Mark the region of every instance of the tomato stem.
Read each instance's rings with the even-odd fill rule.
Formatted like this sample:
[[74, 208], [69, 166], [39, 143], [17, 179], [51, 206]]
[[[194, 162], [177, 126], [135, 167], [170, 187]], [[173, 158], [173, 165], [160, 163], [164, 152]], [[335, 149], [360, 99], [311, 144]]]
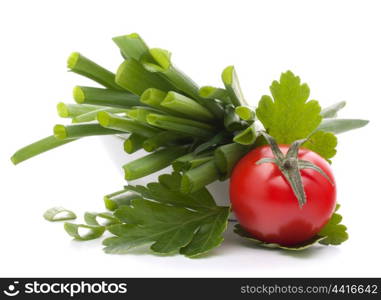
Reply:
[[328, 176], [323, 170], [311, 162], [303, 160], [298, 160], [298, 152], [301, 145], [309, 139], [301, 139], [296, 141], [291, 144], [285, 156], [281, 151], [274, 138], [269, 135], [263, 131], [258, 132], [264, 137], [269, 144], [272, 151], [274, 155], [274, 158], [264, 158], [258, 161], [257, 160], [257, 164], [270, 163], [275, 163], [290, 185], [299, 204], [301, 209], [307, 200], [300, 172], [301, 169], [311, 169], [318, 172], [328, 180], [332, 184], [333, 184], [332, 180]]

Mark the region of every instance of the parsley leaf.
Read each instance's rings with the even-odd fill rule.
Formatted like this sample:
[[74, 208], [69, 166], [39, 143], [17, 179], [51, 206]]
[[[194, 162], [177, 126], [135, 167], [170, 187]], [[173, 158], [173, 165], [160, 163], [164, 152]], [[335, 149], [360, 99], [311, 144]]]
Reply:
[[335, 211], [328, 223], [324, 226], [318, 234], [320, 236], [325, 237], [323, 240], [319, 241], [321, 244], [328, 245], [339, 245], [348, 239], [348, 234], [346, 231], [347, 229], [345, 225], [341, 224], [340, 224], [342, 220], [342, 216], [341, 215], [337, 213], [337, 211], [340, 207], [339, 203], [338, 205], [337, 203]]
[[328, 161], [330, 160], [330, 158], [334, 157], [336, 153], [337, 139], [335, 135], [333, 133], [321, 131], [318, 131], [311, 135], [311, 136], [303, 145], [303, 147], [307, 148], [315, 152]]
[[201, 255], [220, 245], [223, 240], [222, 234], [226, 229], [230, 208], [217, 206], [206, 187], [195, 193], [184, 195], [179, 192], [181, 177], [178, 173], [160, 175], [159, 182], [149, 183], [147, 187], [139, 186], [127, 186], [126, 188], [140, 194], [141, 198], [132, 200], [130, 205], [125, 205], [118, 208], [114, 214], [123, 224], [111, 225], [106, 229], [116, 236], [104, 240], [105, 249], [106, 253], [126, 253], [132, 249], [142, 245], [151, 244], [151, 250], [157, 253], [166, 254], [178, 252], [189, 257]]
[[270, 87], [272, 97], [265, 95], [262, 97], [256, 110], [256, 115], [270, 135], [275, 138], [278, 143], [282, 143], [289, 144], [296, 140], [305, 138], [311, 134], [318, 126], [323, 118], [320, 114], [321, 109], [319, 103], [315, 100], [307, 101], [309, 96], [310, 91], [308, 85], [300, 82], [300, 78], [294, 75], [290, 70], [281, 74], [280, 81], [274, 81]]
[[257, 239], [247, 232], [239, 225], [237, 224], [234, 229], [234, 232], [242, 237], [243, 237], [249, 240], [255, 244], [259, 246], [267, 248], [280, 249], [293, 251], [297, 251], [304, 250], [312, 246], [325, 238], [320, 236], [315, 236], [309, 240], [297, 245], [289, 246], [284, 246], [277, 243], [268, 243]]
[[216, 205], [212, 196], [205, 188], [191, 194], [184, 194], [180, 192], [181, 180], [181, 175], [178, 173], [174, 173], [170, 174], [164, 174], [160, 176], [157, 182], [148, 183], [146, 187], [139, 185], [135, 186], [131, 185], [126, 186], [126, 190], [129, 190], [141, 195], [142, 198], [178, 207], [186, 207], [191, 209], [210, 208], [214, 208]]

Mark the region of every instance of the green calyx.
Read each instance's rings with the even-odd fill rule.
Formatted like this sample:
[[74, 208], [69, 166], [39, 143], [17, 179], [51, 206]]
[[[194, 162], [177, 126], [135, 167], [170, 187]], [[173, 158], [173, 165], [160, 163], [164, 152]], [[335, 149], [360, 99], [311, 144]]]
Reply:
[[319, 173], [327, 179], [332, 185], [334, 184], [327, 174], [320, 168], [311, 162], [310, 161], [302, 160], [298, 159], [298, 152], [301, 145], [309, 139], [301, 139], [296, 141], [292, 143], [285, 156], [281, 151], [273, 138], [265, 132], [261, 131], [260, 134], [265, 138], [269, 145], [274, 155], [274, 158], [264, 158], [256, 162], [256, 164], [271, 163], [275, 163], [290, 185], [298, 201], [300, 209], [307, 202], [306, 195], [304, 189], [300, 172], [301, 169], [311, 169]]

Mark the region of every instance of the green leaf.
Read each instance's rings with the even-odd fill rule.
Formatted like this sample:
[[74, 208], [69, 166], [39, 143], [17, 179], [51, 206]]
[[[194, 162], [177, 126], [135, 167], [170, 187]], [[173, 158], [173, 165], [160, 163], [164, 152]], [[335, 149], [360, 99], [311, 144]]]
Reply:
[[321, 131], [316, 131], [303, 145], [304, 148], [307, 148], [315, 152], [328, 161], [333, 157], [334, 157], [336, 153], [337, 139], [335, 135], [333, 133]]
[[227, 219], [230, 212], [228, 209], [221, 209], [217, 215], [214, 218], [211, 223], [207, 223], [201, 226], [200, 227], [189, 244], [180, 250], [180, 253], [189, 257], [195, 257], [205, 253], [214, 248], [219, 246], [223, 241], [222, 233], [226, 230], [227, 226]]
[[188, 194], [184, 194], [180, 192], [181, 180], [182, 176], [176, 172], [171, 174], [164, 174], [159, 177], [159, 181], [157, 182], [148, 183], [146, 187], [140, 185], [136, 186], [130, 185], [126, 186], [126, 190], [132, 191], [140, 195], [142, 198], [178, 207], [185, 207], [193, 209], [199, 209], [204, 208], [209, 209], [215, 207], [215, 203], [213, 198], [206, 188], [204, 188], [194, 193]]
[[368, 120], [356, 119], [324, 119], [319, 126], [318, 129], [323, 131], [330, 132], [337, 134], [352, 130], [363, 127], [369, 123], [369, 121]]
[[282, 143], [289, 144], [296, 140], [304, 138], [308, 136], [317, 128], [321, 121], [322, 117], [320, 114], [321, 109], [319, 103], [315, 100], [311, 100], [307, 101], [310, 93], [309, 87], [305, 83], [301, 84], [299, 77], [294, 75], [290, 70], [280, 76], [280, 81], [274, 81], [270, 87], [272, 97], [266, 95], [262, 97], [256, 110], [256, 114], [258, 118], [262, 123], [269, 135], [275, 138], [278, 143]]
[[310, 248], [310, 247], [324, 239], [324, 237], [318, 236], [316, 236], [309, 240], [303, 243], [293, 246], [283, 246], [279, 244], [275, 243], [267, 243], [254, 238], [254, 237], [245, 231], [241, 226], [237, 224], [235, 227], [234, 232], [243, 237], [255, 243], [256, 245], [267, 248], [276, 248], [285, 250], [296, 251], [304, 250]]
[[337, 115], [338, 111], [345, 107], [346, 103], [345, 101], [341, 101], [341, 102], [336, 103], [332, 105], [321, 110], [321, 113], [320, 113], [323, 118], [335, 118]]
[[[103, 241], [103, 245], [106, 246], [103, 250], [107, 253], [118, 254], [126, 254], [130, 250], [135, 248], [152, 242], [151, 236], [147, 235], [147, 233], [144, 229], [140, 231], [140, 227], [134, 224], [119, 224], [108, 227], [109, 231], [116, 236], [108, 238]], [[128, 232], [128, 235], [125, 234]]]
[[339, 203], [338, 205], [337, 203], [335, 211], [328, 223], [324, 226], [318, 234], [320, 236], [325, 238], [318, 242], [322, 243], [320, 244], [329, 245], [339, 245], [348, 239], [348, 234], [346, 231], [347, 229], [345, 225], [341, 224], [340, 224], [342, 220], [342, 216], [341, 215], [337, 213], [337, 211], [340, 207]]
[[54, 207], [49, 209], [44, 213], [43, 217], [48, 221], [53, 222], [59, 221], [72, 220], [77, 218], [76, 214], [70, 210], [68, 210], [62, 207]]
[[104, 242], [106, 253], [126, 253], [139, 246], [151, 244], [151, 250], [157, 253], [166, 254], [177, 252], [190, 257], [194, 257], [207, 252], [220, 245], [223, 240], [222, 234], [226, 229], [228, 216], [230, 211], [229, 207], [221, 207], [217, 206], [209, 192], [204, 188], [196, 193], [184, 195], [179, 192], [181, 177], [178, 173], [160, 175], [159, 182], [149, 183], [147, 187], [139, 186], [127, 186], [127, 188], [141, 195], [141, 199], [132, 200], [130, 205], [123, 205], [115, 211], [114, 215], [125, 224], [109, 225], [108, 230], [117, 237], [108, 238]]

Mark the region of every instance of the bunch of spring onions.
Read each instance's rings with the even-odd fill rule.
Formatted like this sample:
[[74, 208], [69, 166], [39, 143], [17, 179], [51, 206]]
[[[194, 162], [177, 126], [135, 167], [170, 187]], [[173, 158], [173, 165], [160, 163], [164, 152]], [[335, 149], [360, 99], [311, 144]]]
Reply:
[[255, 113], [247, 105], [242, 94], [236, 73], [233, 66], [226, 67], [222, 73], [223, 88], [208, 86], [200, 87], [172, 64], [170, 52], [157, 48], [149, 48], [139, 35], [135, 33], [116, 37], [113, 40], [120, 49], [123, 60], [115, 74], [97, 64], [88, 58], [77, 52], [71, 54], [66, 64], [71, 71], [91, 79], [105, 88], [78, 86], [74, 87], [73, 96], [76, 103], [59, 103], [57, 107], [59, 115], [72, 121], [70, 125], [54, 125], [53, 134], [21, 149], [14, 154], [11, 159], [16, 164], [46, 151], [88, 136], [129, 134], [124, 143], [125, 152], [131, 154], [143, 148], [148, 154], [123, 166], [126, 180], [138, 179], [172, 165], [173, 169], [182, 175], [181, 188], [182, 193], [192, 193], [217, 180], [225, 180], [229, 177], [235, 163], [251, 149], [256, 141], [256, 131], [254, 127]]

